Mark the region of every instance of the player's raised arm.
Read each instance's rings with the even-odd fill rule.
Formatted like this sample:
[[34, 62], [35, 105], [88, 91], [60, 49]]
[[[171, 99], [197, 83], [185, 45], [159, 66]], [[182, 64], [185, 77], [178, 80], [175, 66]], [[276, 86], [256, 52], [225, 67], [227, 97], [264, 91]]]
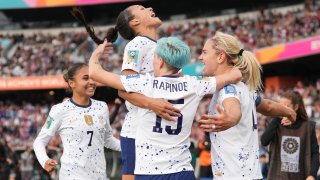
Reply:
[[235, 84], [241, 80], [242, 76], [241, 71], [237, 68], [233, 68], [228, 72], [215, 76], [216, 78], [216, 89], [219, 90], [223, 88], [225, 86], [231, 84]]
[[103, 42], [105, 43], [98, 45], [98, 46], [94, 51], [91, 56], [89, 62], [89, 76], [96, 81], [103, 84], [119, 90], [125, 90], [120, 80], [120, 77], [114, 73], [109, 72], [105, 70], [104, 70], [100, 64], [99, 59], [107, 56], [111, 53], [112, 47], [112, 43], [110, 43], [106, 41]]
[[261, 99], [261, 101], [257, 106], [257, 112], [258, 112], [266, 116], [276, 116], [287, 117], [291, 122], [295, 122], [296, 118], [296, 114], [293, 110], [282, 105], [274, 101], [267, 99]]

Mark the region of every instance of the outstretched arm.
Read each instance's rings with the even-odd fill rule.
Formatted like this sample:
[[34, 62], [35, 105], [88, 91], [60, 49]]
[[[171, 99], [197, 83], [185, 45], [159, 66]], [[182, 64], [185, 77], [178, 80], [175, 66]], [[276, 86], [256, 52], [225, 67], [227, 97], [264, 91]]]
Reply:
[[107, 71], [103, 69], [99, 61], [100, 58], [103, 58], [111, 53], [112, 47], [112, 43], [108, 43], [107, 41], [104, 41], [104, 43], [99, 45], [94, 51], [91, 56], [89, 62], [89, 77], [98, 82], [116, 89], [121, 90], [125, 90], [124, 86], [122, 84], [119, 76], [113, 73]]
[[241, 72], [238, 68], [234, 68], [228, 72], [215, 76], [216, 80], [216, 89], [219, 90], [223, 88], [225, 86], [231, 84], [235, 84], [241, 80], [242, 76]]
[[[135, 93], [128, 93], [124, 91], [118, 91], [119, 96], [128, 101], [134, 105], [139, 107], [142, 108], [149, 109], [153, 111], [159, 116], [164, 119], [171, 121], [176, 121], [171, 117], [174, 116], [178, 116], [180, 111], [179, 109], [175, 108], [172, 104], [165, 100], [160, 98], [151, 98], [141, 94]], [[133, 74], [138, 74], [135, 71], [127, 69], [127, 70], [122, 71], [122, 74], [126, 75]]]
[[266, 116], [276, 116], [287, 117], [290, 121], [294, 122], [296, 119], [296, 113], [290, 108], [288, 108], [274, 101], [267, 99], [262, 99], [260, 104], [257, 107], [257, 112], [258, 112]]

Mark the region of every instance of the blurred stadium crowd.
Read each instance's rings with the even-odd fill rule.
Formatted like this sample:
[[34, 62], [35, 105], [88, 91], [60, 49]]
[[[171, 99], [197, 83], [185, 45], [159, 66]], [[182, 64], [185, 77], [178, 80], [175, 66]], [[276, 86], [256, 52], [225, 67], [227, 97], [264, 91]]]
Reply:
[[[215, 31], [220, 31], [232, 34], [236, 34], [243, 45], [244, 49], [257, 49], [283, 43], [290, 42], [318, 35], [320, 35], [320, 6], [306, 6], [302, 9], [296, 10], [289, 10], [285, 13], [276, 12], [271, 10], [260, 10], [260, 15], [255, 17], [243, 18], [236, 16], [230, 19], [223, 21], [208, 21], [205, 19], [195, 20], [182, 24], [171, 22], [159, 30], [159, 37], [168, 36], [175, 36], [182, 39], [188, 43], [192, 52], [192, 62], [195, 63], [204, 43], [207, 38], [212, 37]], [[87, 34], [84, 32], [64, 32], [57, 35], [38, 33], [31, 35], [18, 34], [12, 35], [0, 34], [0, 77], [18, 77], [52, 75], [61, 75], [64, 70], [71, 64], [87, 60], [94, 46], [93, 42], [88, 38]], [[19, 105], [13, 102], [8, 101], [0, 102], [0, 128], [1, 140], [4, 146], [0, 148], [0, 157], [6, 157], [6, 159], [0, 159], [0, 161], [6, 161], [11, 174], [15, 174], [16, 177], [24, 173], [26, 178], [32, 172], [34, 177], [40, 177], [42, 172], [40, 166], [34, 163], [36, 160], [30, 149], [34, 139], [44, 123], [52, 104], [32, 104], [29, 102], [24, 102]], [[305, 84], [299, 81], [293, 88], [303, 95], [305, 105], [310, 119], [316, 121], [319, 133], [320, 131], [320, 79], [310, 84]], [[120, 39], [116, 43], [115, 53], [102, 63], [104, 67], [115, 72], [119, 72], [121, 67], [122, 59], [122, 54], [126, 41]], [[198, 109], [193, 126], [191, 137], [196, 147], [198, 142], [204, 140], [204, 134], [198, 127], [196, 120], [200, 119], [200, 115], [206, 113], [211, 96], [203, 100]], [[112, 126], [116, 137], [119, 137], [126, 110], [123, 104]], [[268, 89], [260, 95], [266, 98], [272, 99], [277, 101], [284, 89], [278, 90]], [[62, 148], [59, 136], [50, 142], [49, 146], [57, 152]], [[268, 122], [268, 118], [259, 116], [258, 127], [260, 135], [263, 131]], [[109, 104], [110, 113], [114, 108], [114, 104]], [[104, 32], [99, 32], [99, 36], [104, 37]], [[320, 142], [320, 136], [318, 136], [318, 142]], [[16, 152], [18, 151], [23, 152], [22, 154]], [[34, 171], [36, 169], [40, 171]]]
[[[18, 105], [11, 102], [10, 103], [0, 102], [0, 134], [5, 134], [5, 138], [1, 138], [2, 143], [7, 146], [1, 148], [5, 149], [5, 153], [0, 151], [0, 157], [7, 157], [13, 166], [9, 166], [13, 174], [26, 173], [23, 171], [32, 171], [34, 176], [45, 172], [42, 171], [33, 154], [31, 159], [25, 159], [25, 158], [22, 152], [26, 152], [31, 155], [30, 148], [37, 134], [41, 129], [42, 126], [45, 122], [51, 106], [51, 104], [33, 104], [26, 102], [21, 105]], [[304, 101], [309, 118], [317, 123], [317, 134], [319, 144], [320, 142], [320, 80], [315, 84], [304, 85], [300, 80], [293, 89], [301, 93]], [[201, 115], [207, 112], [211, 97], [209, 96], [204, 98], [198, 108], [194, 121], [191, 134], [191, 138], [195, 149], [198, 145], [198, 143], [204, 140], [205, 136], [203, 132], [198, 126], [197, 120], [199, 120]], [[119, 138], [122, 124], [123, 124], [124, 117], [127, 112], [126, 107], [122, 104], [117, 115], [115, 120], [112, 125], [114, 135]], [[58, 155], [62, 149], [62, 144], [60, 138], [57, 136], [56, 138], [52, 139], [48, 146], [52, 151], [52, 155]], [[270, 90], [260, 94], [265, 98], [271, 99], [278, 101], [280, 96], [285, 90]], [[259, 136], [263, 133], [266, 126], [271, 119], [261, 115], [258, 115], [258, 126]], [[109, 107], [111, 114], [115, 108], [114, 104], [109, 104]], [[261, 155], [266, 153], [264, 148], [262, 146]]]
[[[240, 18], [238, 15], [226, 20], [210, 21], [203, 19], [194, 20], [187, 23], [182, 23], [170, 22], [165, 28], [160, 28], [159, 37], [170, 36], [175, 36], [187, 42], [192, 52], [192, 63], [196, 62], [205, 40], [213, 36], [215, 30], [237, 35], [244, 49], [257, 49], [282, 43], [291, 42], [320, 34], [320, 8], [317, 6], [309, 6], [302, 9], [294, 9], [283, 12], [277, 12], [273, 10], [260, 10], [260, 15]], [[2, 55], [0, 59], [0, 69], [1, 67], [0, 77], [34, 76], [53, 75], [61, 74], [72, 63], [86, 60], [94, 47], [94, 45], [85, 32], [65, 32], [57, 35], [40, 33], [29, 35], [20, 34], [10, 35], [0, 35], [0, 51]], [[119, 71], [121, 65], [123, 49], [126, 43], [122, 40], [118, 40], [114, 55], [103, 63], [109, 70]], [[100, 32], [100, 37], [105, 37], [105, 32]]]

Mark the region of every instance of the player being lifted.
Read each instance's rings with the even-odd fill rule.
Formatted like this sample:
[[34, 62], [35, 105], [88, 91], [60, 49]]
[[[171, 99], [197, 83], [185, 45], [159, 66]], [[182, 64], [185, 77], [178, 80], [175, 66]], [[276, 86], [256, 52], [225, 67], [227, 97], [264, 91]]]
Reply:
[[165, 121], [150, 110], [138, 108], [138, 124], [136, 136], [136, 166], [135, 171], [136, 179], [148, 179], [154, 176], [165, 176], [161, 178], [191, 179], [195, 179], [191, 163], [191, 155], [189, 151], [190, 142], [189, 137], [194, 117], [200, 101], [205, 94], [213, 94], [217, 89], [221, 89], [224, 85], [241, 80], [241, 74], [238, 69], [234, 69], [227, 73], [216, 77], [208, 77], [200, 80], [196, 77], [186, 76], [179, 77], [178, 73], [181, 68], [190, 62], [190, 51], [187, 45], [177, 38], [169, 37], [158, 40], [153, 64], [155, 77], [149, 74], [143, 75], [129, 75], [120, 77], [115, 74], [105, 71], [99, 63], [99, 59], [109, 54], [112, 49], [111, 43], [105, 42], [97, 47], [93, 53], [89, 61], [89, 75], [97, 81], [111, 87], [129, 92], [137, 92], [149, 97], [166, 99], [180, 109], [181, 113], [175, 121]]
[[[121, 70], [121, 75], [153, 73], [153, 61], [154, 51], [156, 46], [157, 30], [161, 24], [161, 20], [157, 17], [152, 8], [146, 8], [140, 5], [132, 5], [124, 10], [118, 15], [115, 27], [109, 29], [106, 37], [110, 43], [117, 39], [118, 33], [124, 38], [131, 41], [126, 46], [124, 52], [123, 62]], [[136, 119], [136, 114], [138, 107], [151, 109], [160, 116], [166, 119], [173, 119], [169, 114], [175, 114], [180, 111], [174, 108], [174, 106], [168, 102], [161, 99], [149, 98], [137, 93], [128, 93], [124, 91], [119, 91], [119, 95], [126, 100], [126, 106], [129, 111], [126, 116], [121, 131], [121, 146], [122, 168], [123, 180], [134, 180], [135, 158], [135, 151]], [[86, 23], [83, 12], [79, 9], [73, 9], [73, 14], [78, 20], [84, 24], [90, 36], [98, 45], [103, 43], [103, 40], [99, 39], [94, 33], [93, 29]]]
[[87, 180], [92, 178], [97, 179], [107, 179], [104, 147], [120, 151], [120, 144], [119, 140], [113, 137], [112, 130], [109, 123], [109, 114], [108, 107], [105, 102], [98, 101], [90, 98], [95, 94], [96, 84], [89, 76], [87, 64], [82, 63], [75, 63], [64, 76], [65, 80], [72, 90], [72, 98], [66, 100], [61, 103], [54, 105], [51, 109], [47, 121], [36, 138], [33, 145], [36, 156], [42, 167], [49, 173], [53, 171], [58, 162], [48, 157], [45, 147], [53, 136], [57, 133], [61, 136], [63, 147], [63, 154], [61, 158], [61, 168], [59, 174], [59, 180], [68, 179]]

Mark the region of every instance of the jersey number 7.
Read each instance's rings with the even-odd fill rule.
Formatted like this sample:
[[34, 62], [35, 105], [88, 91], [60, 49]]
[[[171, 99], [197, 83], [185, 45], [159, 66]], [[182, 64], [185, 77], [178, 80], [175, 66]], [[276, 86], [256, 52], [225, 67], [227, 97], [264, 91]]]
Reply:
[[[171, 126], [165, 126], [165, 131], [170, 135], [177, 135], [181, 132], [182, 126], [183, 115], [181, 113], [181, 115], [177, 120], [177, 127], [176, 129], [172, 129]], [[163, 129], [162, 127], [161, 129], [161, 124], [162, 118], [160, 116], [156, 116], [156, 124], [157, 125], [153, 126], [153, 132], [162, 133]], [[167, 101], [173, 104], [184, 104], [184, 99], [179, 99], [177, 100], [169, 100]]]

